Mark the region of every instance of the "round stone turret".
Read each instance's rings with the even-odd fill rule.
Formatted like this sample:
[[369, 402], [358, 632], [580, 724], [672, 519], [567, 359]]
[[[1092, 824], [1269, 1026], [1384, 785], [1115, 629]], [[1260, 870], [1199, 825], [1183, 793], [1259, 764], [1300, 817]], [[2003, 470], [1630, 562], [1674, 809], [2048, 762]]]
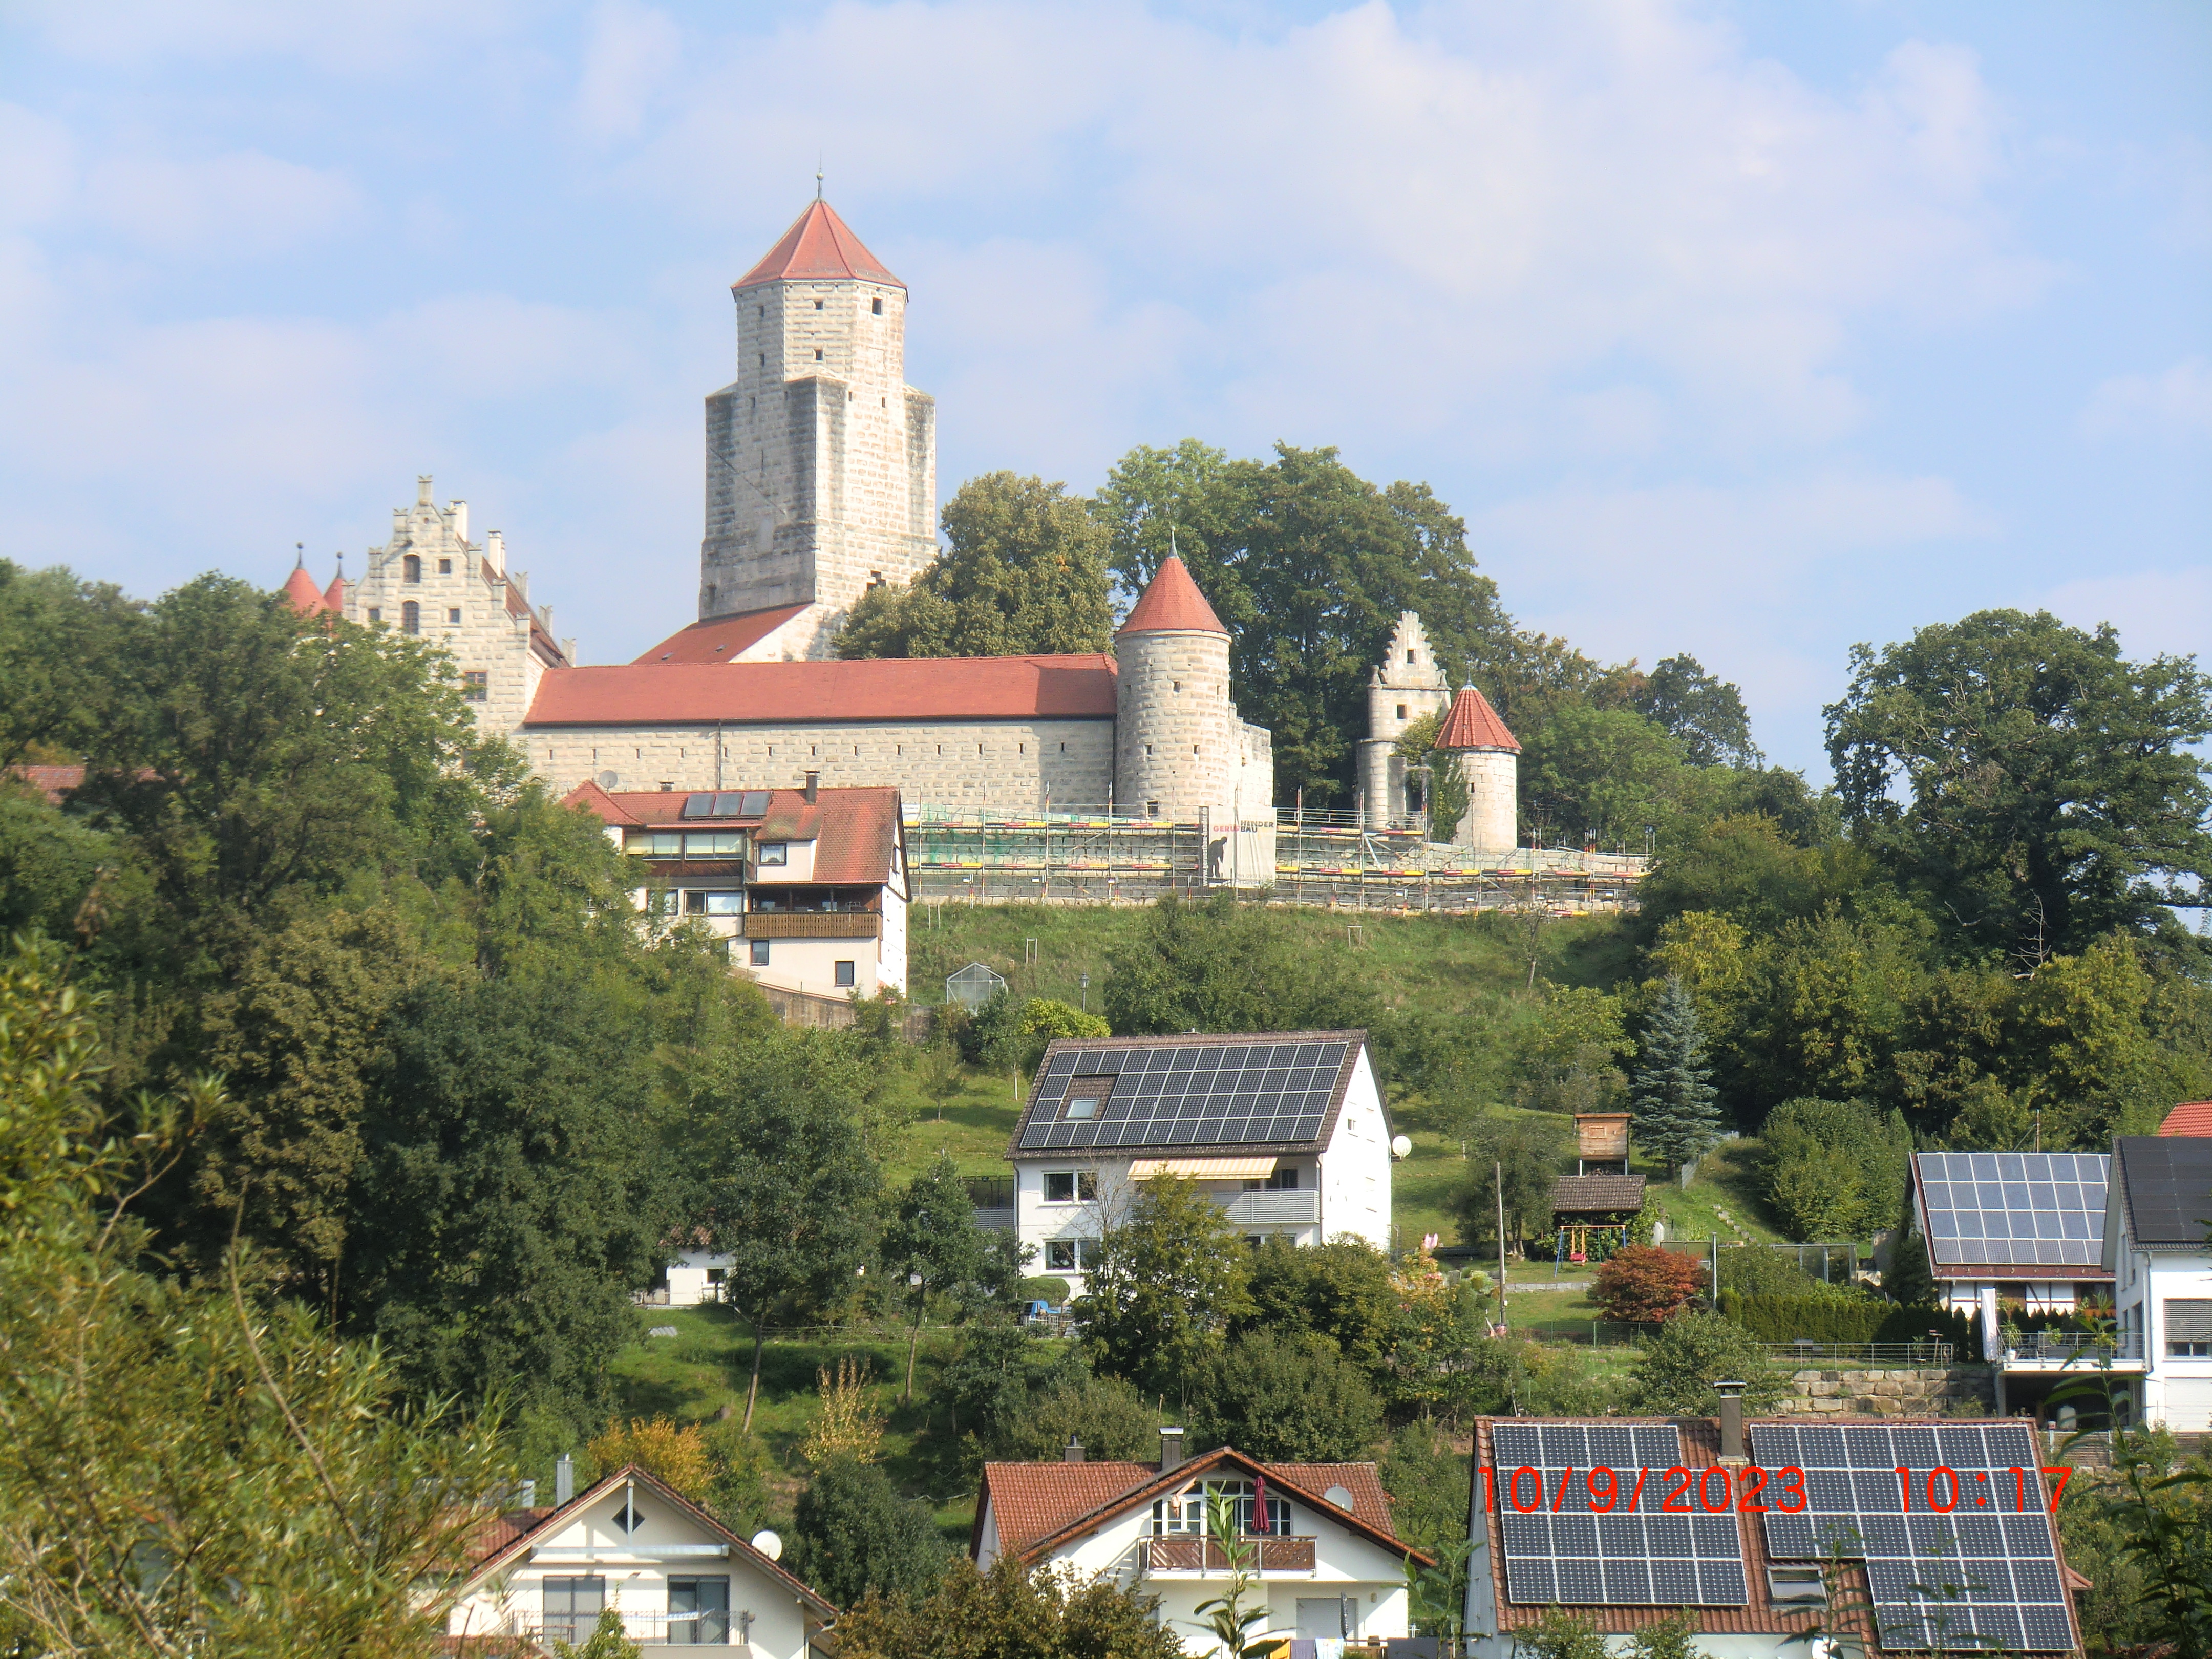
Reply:
[[1116, 635], [1117, 678], [1115, 811], [1189, 823], [1206, 811], [1217, 823], [1234, 823], [1241, 723], [1230, 698], [1229, 635], [1178, 556], [1170, 556], [1162, 565]]
[[1469, 804], [1453, 835], [1453, 843], [1490, 853], [1510, 851], [1517, 845], [1517, 757], [1521, 745], [1480, 693], [1471, 684], [1462, 689], [1441, 726], [1434, 744], [1435, 765], [1457, 764], [1467, 787]]

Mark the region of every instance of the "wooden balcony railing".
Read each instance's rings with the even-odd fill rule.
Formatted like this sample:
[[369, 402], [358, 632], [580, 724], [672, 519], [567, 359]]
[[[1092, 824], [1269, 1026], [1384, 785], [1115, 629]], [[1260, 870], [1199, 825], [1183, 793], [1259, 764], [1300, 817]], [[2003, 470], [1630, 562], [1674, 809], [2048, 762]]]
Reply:
[[[1140, 1565], [1145, 1572], [1225, 1573], [1229, 1567], [1226, 1553], [1218, 1540], [1192, 1535], [1152, 1537], [1140, 1541]], [[1316, 1540], [1311, 1537], [1259, 1536], [1243, 1540], [1257, 1547], [1257, 1570], [1261, 1573], [1311, 1573], [1316, 1568]]]
[[747, 938], [777, 939], [872, 939], [879, 936], [882, 917], [878, 912], [751, 912], [743, 917], [743, 933]]

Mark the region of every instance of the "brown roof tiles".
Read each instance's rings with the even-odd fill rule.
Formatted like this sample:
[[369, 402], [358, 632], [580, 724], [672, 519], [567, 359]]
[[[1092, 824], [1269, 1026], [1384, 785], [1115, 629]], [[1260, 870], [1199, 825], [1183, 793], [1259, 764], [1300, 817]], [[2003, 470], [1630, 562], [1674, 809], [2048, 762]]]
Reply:
[[1159, 568], [1116, 634], [1154, 631], [1197, 631], [1226, 635], [1226, 631], [1179, 556], [1171, 554]]
[[875, 258], [832, 209], [817, 196], [754, 268], [732, 285], [734, 291], [771, 281], [814, 279], [870, 281], [904, 289], [904, 284]]
[[571, 668], [544, 676], [525, 723], [527, 726], [817, 723], [928, 720], [1113, 718], [1115, 713], [1115, 666], [1109, 655], [1081, 654], [989, 658], [709, 664], [678, 662]]
[[1471, 684], [1461, 689], [1431, 746], [1441, 750], [1521, 750], [1520, 744], [1479, 690]]

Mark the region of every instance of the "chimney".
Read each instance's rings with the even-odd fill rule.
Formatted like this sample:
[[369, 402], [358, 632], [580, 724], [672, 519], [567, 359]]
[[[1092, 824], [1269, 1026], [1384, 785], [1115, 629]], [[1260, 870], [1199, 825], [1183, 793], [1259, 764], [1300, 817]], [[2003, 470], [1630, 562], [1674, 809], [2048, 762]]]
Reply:
[[503, 532], [495, 530], [488, 532], [485, 551], [487, 562], [494, 571], [503, 574], [505, 561]]
[[1085, 1449], [1078, 1437], [1072, 1435], [1063, 1452], [1063, 1462], [1070, 1464], [1080, 1464], [1085, 1462], [1086, 1455]]
[[571, 1455], [564, 1452], [557, 1461], [556, 1471], [556, 1506], [565, 1505], [571, 1502], [574, 1495], [574, 1472]]
[[447, 512], [456, 538], [465, 545], [468, 538], [468, 506], [465, 500], [456, 499], [449, 502]]
[[431, 475], [417, 475], [417, 506], [432, 506], [432, 487], [433, 480]]
[[1723, 1464], [1741, 1465], [1746, 1462], [1741, 1395], [1746, 1384], [1740, 1381], [1718, 1381], [1712, 1385], [1720, 1396], [1720, 1455]]
[[520, 1482], [516, 1492], [516, 1507], [522, 1509], [532, 1509], [536, 1507], [535, 1504], [537, 1483], [534, 1480], [526, 1480]]
[[805, 775], [804, 796], [807, 803], [813, 804], [817, 801], [819, 773], [816, 770], [807, 770]]
[[1184, 1460], [1183, 1438], [1184, 1430], [1178, 1426], [1163, 1426], [1159, 1431], [1161, 1449], [1160, 1469], [1164, 1472], [1179, 1467]]

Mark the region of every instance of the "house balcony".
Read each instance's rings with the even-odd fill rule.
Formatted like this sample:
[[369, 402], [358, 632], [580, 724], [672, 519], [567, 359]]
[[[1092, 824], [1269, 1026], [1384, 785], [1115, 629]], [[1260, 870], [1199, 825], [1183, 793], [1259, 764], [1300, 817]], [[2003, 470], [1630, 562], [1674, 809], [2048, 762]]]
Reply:
[[1238, 1193], [1221, 1203], [1229, 1220], [1238, 1224], [1296, 1225], [1316, 1224], [1320, 1218], [1320, 1195], [1317, 1191], [1261, 1189]]
[[[1227, 1577], [1231, 1568], [1226, 1553], [1219, 1540], [1194, 1534], [1151, 1537], [1139, 1540], [1136, 1564], [1139, 1577], [1192, 1578]], [[1316, 1571], [1316, 1540], [1310, 1536], [1247, 1536], [1243, 1542], [1256, 1547], [1255, 1571], [1262, 1577], [1310, 1577]]]
[[2136, 1331], [2108, 1335], [2093, 1332], [2050, 1332], [2027, 1334], [2015, 1343], [2002, 1348], [2001, 1365], [2007, 1373], [2072, 1372], [2078, 1374], [2094, 1373], [2107, 1363], [2115, 1370], [2134, 1373], [2146, 1370], [2142, 1333]]
[[880, 936], [882, 919], [879, 912], [750, 912], [742, 917], [744, 936], [751, 939], [874, 939]]

